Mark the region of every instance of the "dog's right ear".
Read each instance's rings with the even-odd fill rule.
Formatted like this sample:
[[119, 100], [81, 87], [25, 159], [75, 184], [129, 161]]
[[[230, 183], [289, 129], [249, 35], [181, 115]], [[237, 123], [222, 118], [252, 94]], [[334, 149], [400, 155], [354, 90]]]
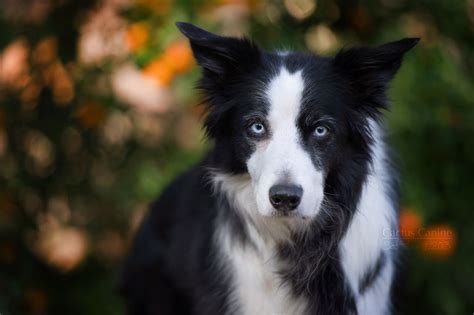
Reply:
[[195, 26], [189, 23], [181, 22], [177, 22], [176, 24], [180, 31], [189, 39], [194, 56], [198, 63], [203, 69], [219, 76], [222, 76], [230, 72], [238, 72], [254, 66], [258, 61], [260, 57], [260, 50], [253, 42], [245, 38], [239, 38], [225, 37], [213, 34]]

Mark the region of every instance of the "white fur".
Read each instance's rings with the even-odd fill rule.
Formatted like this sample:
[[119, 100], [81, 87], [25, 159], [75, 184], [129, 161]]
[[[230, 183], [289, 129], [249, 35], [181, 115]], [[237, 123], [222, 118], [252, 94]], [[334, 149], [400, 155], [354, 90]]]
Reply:
[[249, 158], [247, 165], [252, 182], [258, 210], [262, 216], [274, 216], [275, 211], [269, 200], [269, 190], [273, 185], [281, 183], [288, 183], [299, 185], [303, 188], [303, 195], [300, 204], [295, 212], [302, 217], [311, 218], [317, 215], [323, 196], [323, 177], [322, 172], [316, 169], [309, 155], [300, 144], [300, 134], [297, 127], [297, 119], [300, 112], [303, 91], [305, 86], [301, 71], [290, 73], [283, 66], [279, 74], [270, 81], [266, 94], [270, 107], [267, 119], [270, 138], [256, 143], [256, 149]]
[[249, 226], [248, 232], [252, 241], [252, 245], [236, 242], [228, 227], [224, 226], [219, 229], [217, 236], [217, 242], [225, 260], [222, 263], [225, 268], [230, 268], [230, 272], [232, 279], [234, 293], [231, 297], [230, 303], [237, 314], [254, 315], [286, 315], [290, 314], [295, 315], [304, 314], [307, 306], [305, 299], [301, 298], [296, 298], [292, 295], [289, 287], [283, 283], [277, 273], [283, 263], [281, 260], [273, 258], [277, 253], [274, 241], [270, 239], [264, 240], [259, 232], [257, 232], [253, 226]]
[[[374, 139], [374, 143], [372, 148], [373, 164], [355, 214], [347, 232], [340, 245], [342, 264], [344, 271], [355, 296], [359, 314], [375, 315], [387, 313], [390, 287], [394, 267], [390, 249], [386, 245], [386, 234], [394, 225], [396, 213], [387, 194], [387, 184], [388, 176], [385, 163], [386, 155], [380, 126], [376, 122], [371, 120], [370, 125]], [[363, 295], [359, 295], [359, 282], [368, 269], [373, 266], [383, 250], [387, 257], [386, 262], [378, 279]]]
[[359, 314], [376, 315], [380, 315], [389, 314], [390, 308], [389, 298], [392, 279], [393, 276], [394, 266], [392, 261], [388, 261], [378, 278], [366, 292], [361, 296], [356, 297], [357, 308]]

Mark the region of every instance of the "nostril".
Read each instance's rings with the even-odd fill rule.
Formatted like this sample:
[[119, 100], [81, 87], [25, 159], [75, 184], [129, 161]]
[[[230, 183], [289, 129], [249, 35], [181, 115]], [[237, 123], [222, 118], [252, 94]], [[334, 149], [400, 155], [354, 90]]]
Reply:
[[277, 197], [273, 197], [272, 199], [273, 203], [278, 204], [282, 203], [281, 202], [281, 198]]

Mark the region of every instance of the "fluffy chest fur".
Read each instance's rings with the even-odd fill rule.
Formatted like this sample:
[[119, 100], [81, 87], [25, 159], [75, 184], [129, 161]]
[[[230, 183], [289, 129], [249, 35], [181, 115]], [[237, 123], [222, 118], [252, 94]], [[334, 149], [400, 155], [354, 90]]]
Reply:
[[294, 295], [290, 286], [281, 279], [280, 273], [285, 263], [278, 258], [278, 252], [273, 242], [266, 243], [260, 238], [254, 240], [253, 244], [245, 244], [234, 241], [234, 235], [231, 235], [229, 229], [222, 228], [219, 232], [217, 243], [222, 254], [221, 262], [224, 266], [224, 270], [230, 274], [231, 288], [231, 293], [229, 297], [230, 309], [237, 314], [285, 315], [290, 314], [305, 314], [307, 307], [307, 303], [304, 297], [298, 297]]

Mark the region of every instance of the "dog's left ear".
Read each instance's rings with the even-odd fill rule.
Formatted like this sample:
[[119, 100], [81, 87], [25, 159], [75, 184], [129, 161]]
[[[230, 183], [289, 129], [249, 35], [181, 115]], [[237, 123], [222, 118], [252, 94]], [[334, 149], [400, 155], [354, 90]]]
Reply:
[[358, 97], [358, 102], [361, 104], [372, 105], [376, 107], [382, 107], [386, 106], [384, 99], [385, 91], [389, 83], [393, 78], [401, 64], [404, 54], [415, 46], [419, 42], [419, 38], [406, 38], [401, 40], [387, 43], [377, 47], [357, 47], [340, 51], [333, 60], [335, 67], [342, 73], [348, 77]]
[[189, 39], [193, 53], [198, 63], [207, 72], [220, 76], [230, 73], [237, 73], [247, 68], [253, 67], [258, 61], [260, 57], [260, 50], [253, 42], [245, 38], [237, 38], [220, 36], [206, 31], [189, 23], [177, 22], [176, 25], [185, 36]]
[[334, 64], [343, 71], [347, 72], [354, 75], [375, 75], [388, 81], [391, 80], [399, 68], [404, 54], [415, 46], [419, 42], [420, 38], [406, 38], [404, 39], [384, 44], [380, 46], [371, 48], [369, 47], [357, 47], [340, 51], [334, 59]]

